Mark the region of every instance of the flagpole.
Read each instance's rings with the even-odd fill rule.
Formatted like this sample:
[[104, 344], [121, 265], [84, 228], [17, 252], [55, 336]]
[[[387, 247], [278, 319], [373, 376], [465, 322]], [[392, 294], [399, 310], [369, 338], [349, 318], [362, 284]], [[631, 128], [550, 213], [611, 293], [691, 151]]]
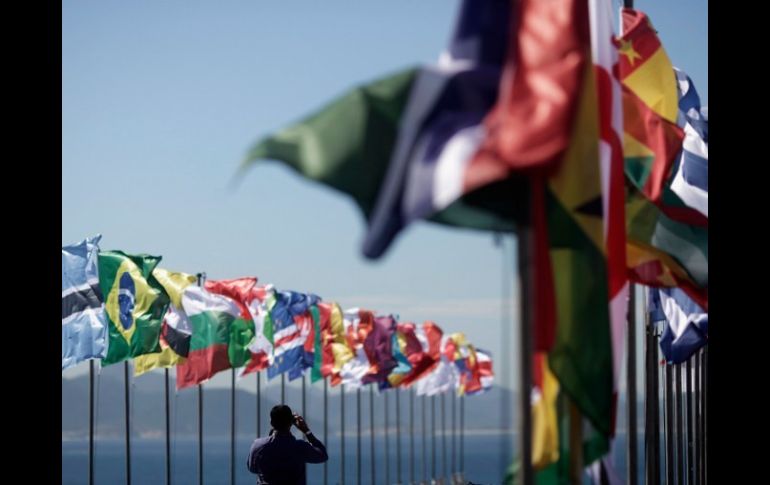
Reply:
[[[198, 452], [198, 481], [199, 485], [203, 485], [203, 391], [202, 384], [197, 384], [198, 392], [198, 439], [199, 443]], [[196, 275], [198, 288], [202, 286], [203, 279], [205, 278], [205, 273], [197, 273]]]
[[281, 373], [281, 404], [286, 404], [285, 393], [285, 373]]
[[530, 410], [530, 395], [532, 387], [532, 335], [534, 286], [534, 266], [532, 261], [534, 246], [534, 235], [531, 225], [523, 224], [520, 228], [517, 244], [518, 252], [517, 259], [520, 282], [519, 289], [520, 296], [519, 341], [519, 369], [520, 375], [519, 404], [521, 466], [522, 485], [534, 485], [534, 474], [532, 464], [532, 414]]
[[645, 429], [644, 436], [645, 461], [644, 465], [645, 473], [645, 485], [650, 485], [653, 483], [652, 478], [652, 462], [653, 458], [652, 447], [652, 390], [651, 355], [651, 341], [650, 337], [651, 331], [647, 317], [646, 310], [643, 314], [644, 327], [644, 355], [645, 361], [644, 365], [645, 371], [645, 381], [644, 404], [645, 416], [644, 425]]
[[694, 461], [695, 467], [695, 472], [694, 483], [702, 483], [702, 477], [701, 469], [702, 465], [701, 454], [702, 439], [700, 421], [701, 376], [700, 367], [700, 350], [694, 354], [694, 397], [693, 401], [694, 411], [694, 419], [693, 424], [695, 437], [694, 441], [695, 445]]
[[704, 462], [704, 484], [708, 484], [708, 370], [709, 366], [708, 355], [708, 344], [704, 345], [703, 360], [703, 420], [703, 444], [704, 448], [703, 452]]
[[166, 460], [166, 485], [170, 485], [171, 483], [170, 440], [170, 403], [169, 380], [169, 368], [164, 368], [165, 392], [165, 428], [166, 440], [165, 444]]
[[394, 390], [395, 391], [396, 413], [396, 460], [397, 470], [396, 483], [400, 485], [402, 483], [401, 454], [400, 409], [400, 390], [397, 386]]
[[687, 436], [687, 452], [688, 478], [687, 483], [693, 483], [694, 479], [694, 453], [693, 432], [692, 393], [692, 366], [691, 364], [692, 356], [686, 361], [686, 393], [685, 406], [687, 414], [686, 420], [687, 426], [686, 430]]
[[423, 394], [421, 399], [422, 405], [422, 481], [423, 485], [426, 485], [428, 481], [427, 466], [427, 410], [426, 412], [427, 404], [427, 396]]
[[[451, 441], [451, 464], [450, 483], [455, 483], [456, 474], [457, 470], [456, 451], [456, 404], [457, 398], [454, 392], [451, 396], [451, 414], [452, 412], [451, 421], [452, 430]], [[503, 461], [503, 467], [505, 464]]]
[[[656, 325], [651, 325], [652, 331], [651, 341], [652, 349], [652, 361], [653, 371], [652, 375], [653, 383], [653, 400], [654, 404], [653, 413], [653, 423], [654, 473], [656, 485], [660, 483], [661, 468], [660, 431], [660, 423], [661, 419], [660, 412], [660, 374], [658, 336]], [[649, 320], [649, 312], [646, 310], [646, 316]]]
[[[328, 443], [328, 382], [325, 378], [323, 381], [323, 414], [324, 416], [323, 425], [324, 443]], [[323, 481], [324, 485], [328, 485], [328, 460], [323, 463]]]
[[198, 384], [198, 436], [199, 440], [198, 455], [198, 465], [199, 485], [203, 485], [203, 395], [202, 384]]
[[665, 364], [665, 404], [666, 412], [665, 416], [666, 422], [666, 455], [667, 483], [674, 483], [675, 478], [674, 449], [674, 425], [673, 421], [674, 417], [674, 412], [672, 398], [673, 391], [672, 372], [671, 364]]
[[369, 384], [370, 410], [370, 455], [371, 477], [371, 481], [372, 485], [376, 484], [376, 469], [375, 465], [376, 461], [375, 456], [375, 436], [374, 415], [375, 417], [374, 408], [374, 390], [373, 385]]
[[389, 423], [388, 418], [388, 392], [382, 392], [383, 399], [384, 403], [384, 421], [385, 455], [384, 465], [385, 469], [385, 484], [390, 485], [390, 479], [389, 456], [389, 436], [388, 427]]
[[460, 478], [463, 478], [465, 473], [464, 464], [464, 405], [465, 395], [460, 396], [460, 445]]
[[131, 485], [131, 469], [130, 426], [129, 409], [130, 411], [129, 394], [129, 364], [128, 360], [124, 360], [124, 377], [125, 413], [125, 433], [126, 455], [126, 484]]
[[362, 481], [361, 466], [361, 450], [362, 452], [361, 443], [361, 390], [359, 386], [356, 390], [357, 416], [357, 460], [356, 465], [357, 481], [357, 485], [361, 485]]
[[235, 485], [235, 420], [236, 406], [235, 399], [236, 401], [235, 384], [235, 368], [231, 368], [231, 438], [230, 469], [231, 485]]
[[[647, 310], [643, 308], [645, 335], [645, 472], [647, 485], [656, 485], [659, 481], [659, 469], [657, 465], [659, 450], [656, 442], [657, 412], [659, 404], [657, 397], [657, 360], [654, 354], [656, 342], [654, 328], [650, 322]], [[643, 307], [647, 304], [645, 298], [643, 300]]]
[[684, 482], [684, 469], [685, 465], [684, 444], [683, 410], [682, 407], [682, 373], [681, 364], [675, 364], [675, 395], [676, 423], [677, 465], [677, 477], [680, 484]]
[[261, 375], [258, 370], [256, 373], [256, 415], [257, 437], [261, 437]]
[[344, 384], [340, 384], [340, 418], [341, 434], [340, 445], [341, 455], [340, 478], [340, 484], [343, 485], [345, 484], [345, 401]]
[[437, 472], [436, 463], [436, 418], [435, 395], [431, 395], [431, 429], [432, 427], [431, 436], [431, 483], [436, 483]]
[[409, 390], [409, 421], [410, 435], [409, 458], [410, 475], [410, 479], [409, 484], [414, 485], [415, 483], [414, 450], [414, 389], [412, 386]]
[[89, 362], [89, 485], [94, 485], [94, 361], [92, 358]]
[[303, 374], [301, 378], [301, 405], [303, 419], [305, 417], [306, 413], [306, 376]]
[[447, 458], [446, 454], [447, 450], [446, 441], [446, 418], [445, 414], [446, 407], [445, 398], [445, 394], [443, 391], [440, 396], [441, 417], [442, 437], [442, 463], [441, 476], [440, 480], [443, 483], [447, 475]]
[[627, 424], [627, 480], [629, 485], [637, 485], [637, 425], [636, 406], [637, 402], [636, 381], [636, 286], [630, 283], [629, 288], [627, 343], [627, 389], [626, 394], [628, 423]]
[[[512, 342], [512, 323], [510, 317], [510, 305], [513, 294], [511, 287], [512, 278], [509, 272], [513, 270], [513, 264], [508, 259], [508, 254], [505, 242], [505, 237], [500, 233], [495, 233], [495, 244], [501, 248], [501, 296], [500, 300], [501, 332], [500, 338], [501, 342]], [[512, 407], [511, 394], [507, 392], [502, 392], [500, 401], [501, 429], [508, 430], [512, 428], [511, 423]], [[512, 441], [511, 437], [507, 437], [500, 449], [499, 459], [501, 468], [507, 466], [514, 457], [511, 449]], [[500, 372], [501, 384], [512, 384], [512, 379], [511, 373], [512, 355], [505, 355], [502, 359]], [[454, 430], [453, 433], [453, 467], [457, 472], [454, 458]], [[457, 397], [455, 393], [453, 400], [453, 408]], [[501, 392], [504, 386], [500, 385]]]

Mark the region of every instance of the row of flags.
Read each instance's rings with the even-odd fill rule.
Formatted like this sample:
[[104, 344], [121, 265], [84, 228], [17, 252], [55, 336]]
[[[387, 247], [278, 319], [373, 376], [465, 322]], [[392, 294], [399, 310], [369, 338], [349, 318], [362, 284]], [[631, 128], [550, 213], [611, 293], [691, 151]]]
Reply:
[[356, 87], [300, 121], [258, 141], [248, 152], [243, 168], [264, 159], [280, 161], [306, 177], [350, 196], [362, 211], [368, 224], [361, 251], [368, 258], [379, 258], [403, 229], [418, 219], [459, 227], [513, 233], [524, 224], [531, 229], [534, 302], [535, 366], [533, 405], [536, 444], [533, 458], [545, 482], [563, 480], [570, 451], [562, 429], [569, 420], [567, 399], [582, 420], [583, 458], [586, 466], [606, 455], [614, 434], [630, 282], [645, 285], [656, 291], [673, 291], [708, 312], [707, 110], [700, 108], [693, 82], [672, 65], [648, 17], [641, 10], [621, 9], [621, 33], [614, 29], [616, 14], [610, 0], [519, 0], [463, 0], [451, 39], [437, 62], [403, 70]]
[[332, 386], [343, 385], [351, 389], [374, 383], [380, 389], [414, 386], [418, 395], [431, 395], [454, 390], [460, 395], [478, 394], [491, 388], [493, 379], [492, 361], [489, 353], [477, 348], [461, 333], [445, 334], [437, 324], [428, 320], [420, 325], [359, 308], [344, 310], [336, 303], [325, 301], [315, 294], [280, 290], [271, 285], [258, 285], [255, 277], [226, 280], [206, 281], [201, 287], [196, 276], [158, 267], [161, 257], [146, 255], [132, 255], [119, 251], [99, 251], [100, 235], [62, 248], [62, 370], [89, 359], [100, 359], [105, 366], [133, 358], [136, 376], [155, 368], [176, 367], [177, 389], [201, 384], [225, 369], [241, 369], [241, 376], [265, 370], [269, 379], [286, 373], [290, 381], [308, 374], [312, 382], [327, 378]]

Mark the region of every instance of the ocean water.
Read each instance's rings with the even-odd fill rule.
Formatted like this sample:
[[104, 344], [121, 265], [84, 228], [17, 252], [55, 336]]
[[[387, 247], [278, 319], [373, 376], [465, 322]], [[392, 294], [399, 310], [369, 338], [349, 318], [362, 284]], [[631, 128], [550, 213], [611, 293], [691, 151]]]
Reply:
[[[507, 464], [504, 458], [511, 449], [511, 440], [516, 438], [495, 435], [473, 435], [464, 437], [465, 452], [464, 463], [466, 479], [479, 484], [500, 484]], [[133, 484], [165, 484], [165, 441], [161, 439], [133, 439], [131, 445], [131, 470]], [[96, 442], [94, 468], [96, 484], [125, 484], [126, 473], [125, 444], [123, 440], [100, 439]], [[204, 437], [204, 483], [209, 485], [230, 484], [230, 439]], [[198, 483], [198, 443], [196, 439], [177, 439], [172, 442], [172, 484], [193, 485]], [[88, 480], [88, 441], [62, 441], [62, 485], [86, 484]], [[374, 462], [377, 484], [386, 484], [386, 467], [389, 472], [389, 483], [398, 483], [396, 437], [392, 433], [389, 437], [389, 455], [386, 462], [384, 440], [383, 436], [375, 436], [376, 458]], [[327, 464], [328, 484], [341, 484], [342, 454], [339, 436], [330, 436], [327, 445], [330, 459]], [[414, 439], [414, 476], [416, 480], [431, 476], [434, 460], [430, 436], [426, 445], [426, 467], [423, 471], [421, 434], [417, 433]], [[236, 444], [235, 466], [236, 484], [255, 484], [255, 477], [246, 470], [246, 458], [252, 439], [240, 438]], [[355, 435], [347, 435], [345, 441], [345, 483], [357, 484], [357, 441]], [[446, 455], [440, 435], [436, 437], [435, 456], [435, 467], [437, 474], [452, 469], [452, 455], [451, 436], [446, 436]], [[371, 484], [371, 471], [370, 438], [364, 434], [361, 440], [361, 483]], [[409, 435], [401, 432], [401, 483], [408, 483], [411, 477]], [[625, 477], [625, 436], [619, 435], [615, 443], [616, 453], [616, 471]], [[323, 484], [324, 465], [308, 465], [307, 474], [309, 484]], [[643, 484], [643, 436], [639, 436], [639, 481]], [[459, 456], [459, 436], [455, 442], [456, 457]]]

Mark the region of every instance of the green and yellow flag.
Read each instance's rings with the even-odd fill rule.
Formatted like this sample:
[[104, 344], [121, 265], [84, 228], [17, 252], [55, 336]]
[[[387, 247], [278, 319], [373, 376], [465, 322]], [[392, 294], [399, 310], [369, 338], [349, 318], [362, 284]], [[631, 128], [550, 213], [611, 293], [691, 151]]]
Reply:
[[137, 255], [129, 255], [121, 251], [106, 251], [99, 254], [100, 289], [105, 296], [105, 307], [108, 323], [109, 341], [107, 355], [102, 361], [104, 366], [149, 353], [157, 353], [161, 351], [159, 339], [163, 317], [169, 304], [169, 298], [152, 273], [162, 257], [143, 254]]

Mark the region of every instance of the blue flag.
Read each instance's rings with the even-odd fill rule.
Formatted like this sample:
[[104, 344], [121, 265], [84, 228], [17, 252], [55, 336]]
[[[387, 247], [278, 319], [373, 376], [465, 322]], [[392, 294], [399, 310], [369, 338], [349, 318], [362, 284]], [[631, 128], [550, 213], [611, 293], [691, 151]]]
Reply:
[[679, 119], [678, 124], [686, 131], [682, 151], [674, 168], [674, 176], [671, 185], [671, 190], [679, 196], [686, 205], [708, 217], [708, 117], [707, 108], [702, 108], [698, 94], [690, 78], [682, 71], [675, 69], [679, 93]]
[[708, 342], [708, 314], [684, 292], [678, 288], [650, 288], [649, 293], [649, 304], [650, 322], [664, 321], [665, 325], [660, 345], [667, 362], [674, 364], [683, 363]]
[[290, 381], [300, 376], [306, 367], [312, 367], [312, 361], [308, 364], [305, 354], [305, 345], [313, 325], [313, 319], [310, 310], [311, 306], [317, 304], [320, 300], [319, 296], [289, 291], [275, 292], [275, 302], [270, 311], [273, 328], [273, 362], [268, 369], [268, 379], [285, 372], [289, 372]]
[[103, 296], [99, 286], [98, 267], [98, 244], [101, 234], [75, 244], [62, 247], [62, 370], [88, 359], [100, 359], [106, 357], [107, 345], [107, 331]]

